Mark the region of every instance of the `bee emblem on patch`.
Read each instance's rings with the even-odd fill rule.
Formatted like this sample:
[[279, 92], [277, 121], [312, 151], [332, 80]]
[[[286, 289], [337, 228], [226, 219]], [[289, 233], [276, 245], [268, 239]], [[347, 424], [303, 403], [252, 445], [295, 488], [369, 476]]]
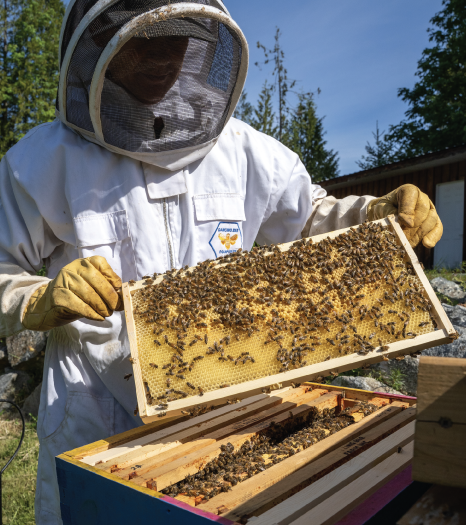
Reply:
[[209, 243], [216, 258], [226, 256], [237, 251], [238, 250], [243, 249], [243, 241], [242, 222], [230, 222], [222, 221], [214, 226], [215, 228], [211, 235]]
[[228, 249], [235, 244], [238, 239], [238, 234], [233, 234], [235, 235], [230, 236], [230, 232], [225, 235], [221, 233], [218, 236], [222, 244], [223, 245]]

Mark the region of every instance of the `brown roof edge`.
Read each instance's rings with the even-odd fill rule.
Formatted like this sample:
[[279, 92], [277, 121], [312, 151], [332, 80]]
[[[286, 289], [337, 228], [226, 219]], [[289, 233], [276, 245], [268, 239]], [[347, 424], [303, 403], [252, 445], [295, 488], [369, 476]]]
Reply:
[[461, 161], [466, 159], [466, 146], [459, 146], [461, 147], [452, 148], [438, 152], [428, 154], [410, 159], [403, 160], [398, 162], [379, 167], [366, 170], [320, 182], [318, 184], [327, 189], [336, 189], [369, 182], [381, 179], [388, 178], [412, 172], [437, 166]]

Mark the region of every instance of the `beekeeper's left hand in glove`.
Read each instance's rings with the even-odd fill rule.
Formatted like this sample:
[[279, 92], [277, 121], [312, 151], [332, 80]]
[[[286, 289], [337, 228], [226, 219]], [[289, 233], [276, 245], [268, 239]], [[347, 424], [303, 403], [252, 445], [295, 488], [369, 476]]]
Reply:
[[428, 248], [433, 248], [441, 238], [443, 231], [443, 226], [434, 206], [427, 195], [417, 187], [411, 184], [405, 184], [383, 197], [374, 200], [369, 203], [368, 210], [368, 218], [370, 221], [384, 218], [392, 214], [396, 215], [404, 232], [412, 247], [416, 246], [422, 241], [423, 245]]

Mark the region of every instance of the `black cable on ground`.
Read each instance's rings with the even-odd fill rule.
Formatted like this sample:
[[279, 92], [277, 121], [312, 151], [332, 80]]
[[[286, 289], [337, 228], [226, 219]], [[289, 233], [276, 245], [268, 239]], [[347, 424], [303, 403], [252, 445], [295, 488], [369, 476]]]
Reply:
[[19, 413], [21, 417], [22, 423], [22, 432], [20, 440], [18, 445], [14, 453], [3, 467], [0, 472], [0, 524], [3, 523], [2, 500], [2, 477], [3, 473], [14, 459], [18, 453], [22, 445], [24, 437], [25, 431], [25, 422], [24, 417], [21, 410], [17, 404], [13, 402], [4, 399], [0, 399], [0, 403], [8, 403], [16, 408]]

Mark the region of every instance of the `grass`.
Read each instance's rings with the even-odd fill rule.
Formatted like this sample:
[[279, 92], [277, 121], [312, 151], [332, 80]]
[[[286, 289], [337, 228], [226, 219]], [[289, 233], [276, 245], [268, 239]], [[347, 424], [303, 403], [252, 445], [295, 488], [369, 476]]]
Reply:
[[[34, 525], [34, 503], [37, 466], [39, 450], [39, 443], [36, 432], [36, 421], [26, 421], [26, 429], [23, 444], [18, 454], [2, 476], [3, 498], [3, 520], [2, 525]], [[0, 464], [2, 468], [14, 452], [18, 444], [22, 428], [20, 419], [7, 419], [4, 414], [0, 417]]]

